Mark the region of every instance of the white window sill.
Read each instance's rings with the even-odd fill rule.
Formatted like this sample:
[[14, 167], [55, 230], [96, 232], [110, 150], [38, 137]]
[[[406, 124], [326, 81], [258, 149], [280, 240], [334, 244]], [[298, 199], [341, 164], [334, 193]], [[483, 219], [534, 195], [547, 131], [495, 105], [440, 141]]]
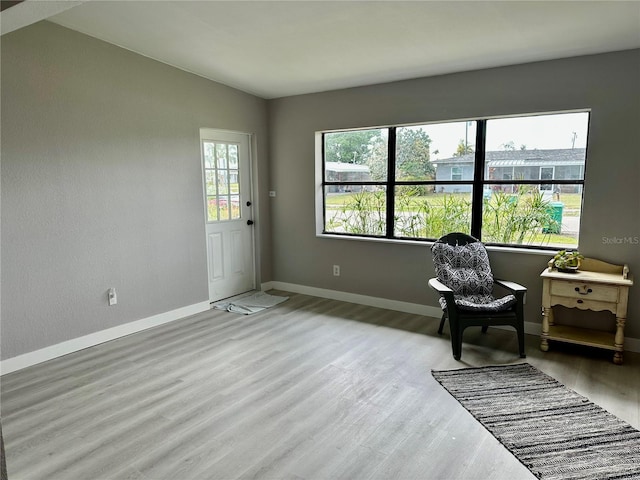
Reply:
[[[361, 237], [353, 236], [317, 233], [315, 237], [325, 239], [355, 241], [394, 244], [402, 244], [417, 247], [422, 247], [429, 248], [433, 245], [434, 241], [422, 241], [395, 239]], [[549, 250], [534, 248], [528, 248], [508, 246], [503, 246], [487, 245], [486, 248], [489, 251], [524, 254], [541, 255], [547, 257], [552, 256], [557, 249]]]

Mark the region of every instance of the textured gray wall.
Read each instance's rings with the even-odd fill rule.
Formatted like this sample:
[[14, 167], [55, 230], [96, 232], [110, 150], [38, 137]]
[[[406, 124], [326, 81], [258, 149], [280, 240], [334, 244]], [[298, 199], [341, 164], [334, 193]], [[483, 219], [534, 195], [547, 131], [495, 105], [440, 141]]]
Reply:
[[[266, 101], [179, 70], [50, 23], [42, 22], [2, 37], [2, 154], [1, 177], [2, 239], [1, 248], [2, 274], [1, 351], [4, 359], [115, 326], [208, 300], [199, 134], [201, 126], [256, 133], [260, 192], [268, 190]], [[271, 279], [269, 222], [266, 199], [255, 199], [260, 208], [261, 264], [263, 280]], [[106, 294], [108, 287], [117, 287], [119, 305], [107, 307]]]
[[[614, 263], [628, 263], [632, 272], [640, 275], [640, 244], [605, 244], [603, 237], [640, 237], [640, 169], [638, 165], [638, 133], [640, 129], [640, 50], [622, 52], [455, 74], [274, 100], [269, 103], [271, 178], [278, 195], [271, 204], [274, 280], [436, 306], [436, 298], [425, 283], [434, 272], [427, 246], [316, 238], [314, 212], [314, 132], [319, 130], [447, 120], [464, 118], [588, 108], [592, 110], [580, 246], [584, 254]], [[493, 251], [490, 255], [497, 275], [520, 282], [529, 287], [527, 321], [540, 322], [541, 273], [550, 255], [525, 254]], [[632, 288], [627, 335], [640, 339], [640, 284]], [[341, 277], [332, 277], [332, 264], [341, 264]]]
[[[207, 299], [206, 269], [198, 131], [201, 126], [254, 132], [257, 140], [258, 172], [262, 281], [275, 280], [436, 306], [435, 296], [426, 288], [426, 279], [433, 274], [427, 246], [324, 239], [314, 237], [314, 131], [325, 129], [433, 121], [478, 116], [593, 108], [580, 250], [609, 262], [628, 262], [633, 273], [640, 268], [640, 245], [603, 243], [602, 237], [640, 236], [640, 199], [637, 136], [640, 126], [640, 50], [472, 72], [275, 100], [268, 102], [46, 22], [2, 36], [2, 162], [1, 166], [2, 264], [1, 359], [7, 358]], [[540, 273], [549, 256], [492, 251], [491, 255], [496, 273], [529, 286], [528, 321], [539, 321]], [[627, 334], [640, 339], [640, 300], [633, 287]], [[116, 286], [120, 299], [117, 307], [106, 307], [106, 289]], [[342, 277], [332, 277], [332, 264], [342, 265]], [[267, 190], [277, 190], [277, 198], [266, 198]]]

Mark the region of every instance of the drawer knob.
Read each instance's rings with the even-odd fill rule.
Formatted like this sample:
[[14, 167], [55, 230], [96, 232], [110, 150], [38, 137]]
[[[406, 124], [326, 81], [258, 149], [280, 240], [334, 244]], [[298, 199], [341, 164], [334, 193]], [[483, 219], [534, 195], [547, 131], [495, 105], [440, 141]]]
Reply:
[[583, 300], [582, 299], [578, 299], [577, 302], [577, 303], [582, 304], [583, 302]]
[[581, 295], [586, 295], [593, 292], [591, 288], [587, 288], [586, 291], [582, 292], [579, 287], [576, 287], [573, 289]]

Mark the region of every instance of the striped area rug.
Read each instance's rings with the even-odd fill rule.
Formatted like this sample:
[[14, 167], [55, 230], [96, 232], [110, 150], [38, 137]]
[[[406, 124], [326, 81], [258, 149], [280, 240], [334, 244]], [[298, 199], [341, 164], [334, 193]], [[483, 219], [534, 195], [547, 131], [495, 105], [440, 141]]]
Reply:
[[444, 371], [432, 371], [433, 377], [538, 478], [546, 480], [567, 479], [601, 480], [610, 479], [640, 479], [640, 432], [616, 417], [527, 363], [514, 365], [473, 368]]

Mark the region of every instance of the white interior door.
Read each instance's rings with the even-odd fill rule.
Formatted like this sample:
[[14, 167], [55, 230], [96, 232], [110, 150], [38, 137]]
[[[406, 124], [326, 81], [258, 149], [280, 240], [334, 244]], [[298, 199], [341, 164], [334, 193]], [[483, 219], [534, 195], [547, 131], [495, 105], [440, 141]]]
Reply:
[[211, 302], [249, 291], [255, 288], [255, 270], [251, 190], [250, 136], [246, 134], [207, 129], [201, 129], [201, 145], [205, 199], [206, 242], [207, 246], [209, 284], [209, 298]]

